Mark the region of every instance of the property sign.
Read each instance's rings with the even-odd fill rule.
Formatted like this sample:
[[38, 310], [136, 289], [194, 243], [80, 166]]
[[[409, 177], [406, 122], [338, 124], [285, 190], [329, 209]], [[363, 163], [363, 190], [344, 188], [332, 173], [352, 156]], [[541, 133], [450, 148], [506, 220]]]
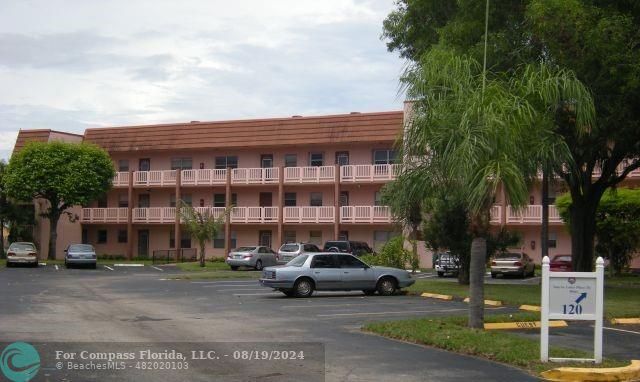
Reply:
[[[604, 273], [604, 261], [600, 256], [596, 262], [596, 272], [550, 272], [549, 258], [545, 256], [542, 263], [541, 330], [541, 358], [542, 362], [553, 361], [565, 361], [574, 360], [601, 363], [602, 359], [602, 332], [604, 299], [603, 295]], [[594, 359], [550, 358], [548, 350], [549, 346], [549, 320], [587, 320], [594, 321]]]

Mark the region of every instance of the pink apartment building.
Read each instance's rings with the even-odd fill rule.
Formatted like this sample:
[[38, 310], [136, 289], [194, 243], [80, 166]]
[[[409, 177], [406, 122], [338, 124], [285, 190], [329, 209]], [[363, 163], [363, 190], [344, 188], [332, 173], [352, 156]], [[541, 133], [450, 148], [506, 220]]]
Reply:
[[[57, 256], [63, 256], [62, 249], [72, 242], [86, 242], [94, 245], [98, 253], [131, 257], [151, 256], [155, 251], [176, 250], [198, 246], [181, 229], [176, 213], [176, 200], [182, 200], [197, 208], [220, 214], [228, 207], [233, 206], [225, 224], [225, 230], [207, 246], [207, 256], [223, 256], [233, 247], [262, 244], [276, 249], [284, 242], [311, 242], [319, 245], [334, 239], [364, 241], [377, 249], [400, 229], [393, 223], [389, 208], [382, 204], [380, 190], [384, 184], [393, 180], [399, 170], [394, 145], [402, 133], [408, 107], [404, 112], [354, 113], [339, 115], [206, 122], [86, 129], [84, 136], [47, 130], [21, 130], [14, 151], [19, 149], [28, 141], [68, 140], [92, 142], [104, 148], [111, 155], [117, 174], [106, 197], [87, 206], [75, 208], [76, 222], [60, 219]], [[522, 234], [522, 249], [539, 262], [541, 213], [539, 184], [531, 187], [529, 207], [519, 211], [512, 209], [503, 197], [498, 197], [491, 213], [491, 222], [496, 228], [503, 225]], [[570, 253], [570, 238], [554, 206], [550, 206], [550, 255]], [[47, 221], [40, 221], [35, 231], [41, 253], [46, 256], [48, 237]], [[640, 171], [634, 171], [624, 183], [634, 188], [640, 184]], [[551, 197], [563, 193], [563, 184], [559, 182], [551, 187]], [[423, 267], [431, 267], [431, 256], [423, 251], [421, 258]], [[36, 210], [42, 207], [36, 200]]]

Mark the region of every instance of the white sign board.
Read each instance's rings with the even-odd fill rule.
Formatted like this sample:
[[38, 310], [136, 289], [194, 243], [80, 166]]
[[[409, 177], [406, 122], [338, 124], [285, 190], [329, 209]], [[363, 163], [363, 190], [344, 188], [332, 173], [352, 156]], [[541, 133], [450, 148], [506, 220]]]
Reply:
[[[596, 262], [596, 272], [550, 272], [549, 257], [544, 257], [542, 266], [541, 327], [541, 358], [542, 362], [553, 361], [589, 361], [601, 363], [602, 359], [602, 342], [603, 308], [604, 261], [600, 256]], [[549, 358], [548, 343], [549, 319], [578, 320], [589, 320], [594, 321], [594, 359]]]

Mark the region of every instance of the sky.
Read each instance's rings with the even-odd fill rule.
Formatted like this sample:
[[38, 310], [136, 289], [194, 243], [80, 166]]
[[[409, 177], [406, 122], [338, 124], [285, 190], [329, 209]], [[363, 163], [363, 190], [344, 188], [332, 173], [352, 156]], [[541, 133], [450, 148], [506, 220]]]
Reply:
[[393, 8], [393, 0], [201, 0], [168, 1], [110, 0], [91, 1], [22, 0], [0, 2], [0, 158], [9, 158], [19, 130], [44, 128], [79, 133], [90, 127], [289, 116], [396, 110], [402, 109], [402, 98], [398, 94], [398, 78], [405, 64], [395, 53], [389, 53], [380, 38], [383, 20]]

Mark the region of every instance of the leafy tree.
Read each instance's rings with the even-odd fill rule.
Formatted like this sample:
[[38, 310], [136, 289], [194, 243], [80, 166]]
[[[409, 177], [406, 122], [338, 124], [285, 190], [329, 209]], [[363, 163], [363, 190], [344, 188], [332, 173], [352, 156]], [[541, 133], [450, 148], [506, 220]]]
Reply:
[[[606, 1], [590, 0], [492, 0], [489, 22], [487, 66], [491, 72], [513, 73], [526, 64], [548, 63], [571, 71], [592, 92], [596, 113], [596, 119], [588, 123], [577, 118], [572, 100], [567, 98], [561, 107], [552, 109], [556, 114], [551, 131], [563, 141], [569, 154], [563, 163], [555, 162], [551, 169], [567, 183], [574, 202], [571, 207], [572, 255], [575, 268], [582, 271], [592, 269], [594, 258], [595, 217], [598, 204], [606, 189], [613, 187], [622, 181], [628, 173], [640, 167], [640, 128], [640, 107], [640, 51], [637, 42], [640, 37], [640, 3], [623, 0]], [[459, 54], [464, 53], [480, 61], [484, 53], [484, 32], [482, 26], [484, 19], [484, 2], [473, 0], [443, 2], [436, 0], [398, 0], [396, 9], [385, 19], [382, 37], [386, 40], [388, 49], [417, 63], [424, 54], [445, 45]]]
[[489, 261], [490, 257], [497, 253], [506, 252], [510, 248], [518, 246], [521, 243], [522, 239], [521, 235], [515, 231], [510, 231], [503, 226], [496, 233], [489, 236], [487, 240], [487, 256], [486, 261]]
[[412, 254], [404, 248], [404, 244], [405, 238], [402, 236], [396, 236], [386, 242], [378, 254], [374, 255], [363, 255], [361, 259], [370, 265], [376, 265], [385, 266], [403, 269], [407, 266], [405, 265], [410, 262], [412, 258]]
[[[640, 189], [630, 189], [623, 188], [615, 190], [610, 190], [605, 193], [599, 205], [596, 216], [596, 234], [597, 240], [596, 253], [610, 260], [610, 267], [618, 275], [628, 266], [635, 253], [640, 247]], [[571, 194], [565, 194], [558, 198], [557, 203], [561, 216], [567, 222], [571, 220], [570, 208], [572, 203]]]
[[61, 215], [66, 214], [71, 220], [75, 218], [68, 209], [75, 205], [86, 205], [92, 201], [97, 199], [110, 189], [112, 180], [115, 174], [114, 167], [108, 154], [96, 145], [85, 143], [75, 143], [53, 142], [49, 143], [31, 142], [18, 152], [13, 155], [7, 167], [4, 179], [4, 184], [8, 196], [20, 201], [31, 202], [35, 199], [45, 199], [48, 203], [45, 211], [41, 215], [50, 220], [50, 234], [48, 258], [55, 260], [57, 236], [57, 225]]
[[212, 210], [208, 209], [201, 211], [180, 200], [178, 212], [180, 215], [185, 231], [198, 241], [200, 252], [199, 261], [201, 267], [205, 267], [205, 253], [206, 243], [214, 238], [223, 227], [225, 220], [229, 213], [229, 210], [225, 210], [225, 212], [216, 217]]

